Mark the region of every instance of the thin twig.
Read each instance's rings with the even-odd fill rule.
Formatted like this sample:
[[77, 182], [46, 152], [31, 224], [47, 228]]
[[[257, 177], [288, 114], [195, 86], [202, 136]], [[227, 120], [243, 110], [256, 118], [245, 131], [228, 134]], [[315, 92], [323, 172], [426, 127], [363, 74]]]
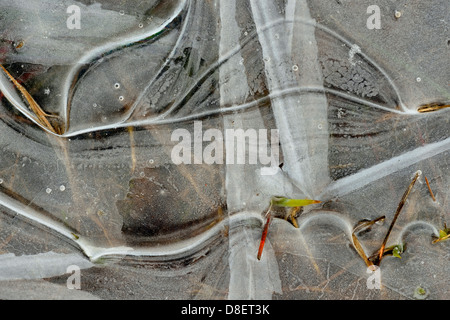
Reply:
[[132, 164], [131, 173], [133, 174], [136, 168], [136, 160], [135, 145], [134, 132], [134, 128], [130, 126], [128, 129], [130, 141], [131, 160]]
[[289, 213], [288, 216], [291, 222], [295, 228], [299, 228], [299, 227], [296, 220], [296, 216], [298, 213], [302, 208], [303, 207], [294, 207], [292, 208], [291, 208]]
[[373, 264], [373, 262], [369, 260], [362, 247], [360, 243], [355, 234], [356, 233], [352, 233], [352, 238], [353, 244], [357, 252], [364, 261], [368, 267], [372, 266]]
[[386, 244], [387, 242], [394, 225], [411, 191], [416, 181], [421, 174], [421, 172], [417, 171], [412, 181], [403, 195], [398, 206], [392, 222], [389, 228], [381, 246], [378, 255], [378, 264], [381, 262]]
[[448, 228], [447, 227], [446, 223], [444, 223], [444, 229], [440, 230], [439, 237], [439, 238], [433, 241], [432, 240], [432, 244], [434, 244], [438, 242], [446, 240], [450, 238], [450, 229]]
[[266, 220], [260, 242], [257, 258], [259, 260], [261, 259], [262, 253], [265, 243], [268, 231], [269, 226], [271, 222], [272, 218], [270, 211], [272, 206], [272, 204], [271, 204], [266, 214], [267, 219]]
[[421, 113], [431, 112], [439, 110], [450, 107], [450, 105], [448, 104], [430, 103], [432, 104], [427, 104], [420, 107], [419, 107], [417, 111]]
[[426, 176], [425, 175], [425, 180], [427, 185], [432, 198], [435, 203], [436, 201], [436, 200], [431, 188], [428, 180]]
[[357, 233], [361, 231], [365, 228], [367, 228], [371, 226], [377, 222], [385, 219], [385, 216], [382, 216], [378, 218], [370, 221], [365, 221], [355, 226], [352, 233], [352, 238], [353, 244], [357, 252], [364, 261], [368, 267], [372, 266], [373, 262], [368, 258], [363, 249], [356, 235]]
[[42, 126], [54, 133], [59, 133], [50, 123], [47, 119], [47, 117], [52, 117], [52, 115], [45, 113], [31, 95], [13, 76], [0, 64], [0, 68], [3, 70], [10, 80], [15, 86], [22, 94], [27, 101], [32, 112], [33, 111], [37, 118], [35, 118]]

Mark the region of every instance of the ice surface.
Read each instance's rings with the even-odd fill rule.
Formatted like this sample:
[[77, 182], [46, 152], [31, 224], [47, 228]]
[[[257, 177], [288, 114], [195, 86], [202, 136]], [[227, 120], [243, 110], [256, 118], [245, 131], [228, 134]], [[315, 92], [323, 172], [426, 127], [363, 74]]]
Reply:
[[0, 255], [0, 265], [1, 263], [0, 278], [1, 281], [8, 280], [33, 279], [38, 279], [47, 278], [60, 275], [67, 273], [68, 267], [75, 265], [81, 268], [89, 268], [93, 266], [87, 259], [79, 254], [59, 254], [52, 252], [48, 252], [35, 255], [26, 255], [17, 257], [13, 254], [6, 254]]
[[[422, 114], [416, 110], [426, 103], [449, 104], [448, 41], [448, 1], [380, 2], [382, 29], [369, 30], [366, 25], [368, 2], [348, 1], [173, 0], [167, 1], [22, 1], [0, 0], [0, 73], [0, 297], [15, 297], [21, 287], [23, 298], [68, 298], [238, 299], [413, 299], [417, 286], [426, 289], [428, 299], [446, 299], [450, 290], [449, 241], [432, 242], [448, 222], [449, 156], [450, 144], [448, 107]], [[239, 129], [269, 132], [279, 130], [279, 159], [272, 168], [260, 163], [237, 164], [226, 161], [211, 164], [201, 161], [211, 140], [201, 139], [204, 132], [222, 132], [224, 145], [233, 141], [225, 132]], [[386, 216], [385, 222], [357, 235], [367, 256], [379, 249], [402, 195], [418, 169], [423, 173], [411, 192], [386, 246], [406, 244], [401, 260], [388, 255], [380, 264], [382, 289], [369, 289], [367, 267], [352, 245], [352, 230], [358, 222]], [[297, 219], [298, 229], [283, 219], [282, 212], [271, 224], [261, 261], [255, 258], [271, 196], [319, 199], [322, 203], [306, 207]], [[172, 135], [176, 129], [189, 133], [192, 145], [192, 164], [175, 164], [171, 154], [178, 142]], [[78, 295], [65, 292], [68, 264], [81, 266], [82, 288]], [[69, 5], [80, 7], [80, 29], [67, 28]], [[436, 201], [432, 199], [424, 177], [428, 180]], [[245, 153], [250, 160], [251, 140]], [[194, 131], [201, 122], [201, 133]]]

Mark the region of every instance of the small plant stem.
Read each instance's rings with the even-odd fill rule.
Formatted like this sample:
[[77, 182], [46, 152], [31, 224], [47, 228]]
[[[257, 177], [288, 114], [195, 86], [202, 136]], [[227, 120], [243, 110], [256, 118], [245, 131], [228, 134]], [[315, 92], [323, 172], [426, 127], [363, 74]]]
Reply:
[[427, 185], [432, 198], [435, 203], [436, 201], [436, 200], [431, 188], [428, 180], [426, 176], [425, 175], [425, 180]]
[[378, 258], [378, 264], [381, 262], [383, 255], [385, 247], [391, 232], [396, 221], [406, 201], [414, 185], [421, 173], [422, 172], [416, 172], [415, 176], [405, 192], [402, 197], [400, 201], [395, 214], [392, 222], [389, 228], [381, 246], [379, 251]]
[[257, 258], [259, 260], [261, 259], [262, 253], [265, 243], [268, 231], [268, 229], [272, 219], [271, 213], [270, 212], [272, 205], [270, 205], [266, 215], [267, 218], [264, 227], [260, 242]]

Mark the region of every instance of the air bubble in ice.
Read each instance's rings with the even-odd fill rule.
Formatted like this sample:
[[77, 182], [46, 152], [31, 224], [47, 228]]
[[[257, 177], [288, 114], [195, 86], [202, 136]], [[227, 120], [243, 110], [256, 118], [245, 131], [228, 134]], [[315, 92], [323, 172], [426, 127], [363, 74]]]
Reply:
[[46, 191], [47, 194], [49, 194], [53, 191], [52, 190], [51, 188], [47, 188]]

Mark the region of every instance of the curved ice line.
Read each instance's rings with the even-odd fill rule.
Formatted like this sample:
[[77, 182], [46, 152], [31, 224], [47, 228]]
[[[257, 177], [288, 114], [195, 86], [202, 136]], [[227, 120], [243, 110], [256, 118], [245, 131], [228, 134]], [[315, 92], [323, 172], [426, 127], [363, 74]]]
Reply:
[[406, 232], [408, 232], [410, 228], [413, 228], [417, 226], [422, 225], [431, 230], [432, 234], [437, 237], [439, 237], [439, 232], [437, 228], [432, 224], [424, 221], [414, 221], [405, 225], [401, 230], [396, 239], [395, 244], [403, 243], [403, 239]]
[[140, 256], [166, 258], [174, 257], [194, 251], [208, 240], [220, 232], [224, 226], [234, 223], [254, 219], [263, 221], [261, 214], [258, 212], [240, 212], [226, 217], [211, 228], [196, 236], [190, 239], [183, 240], [172, 244], [152, 247], [144, 247], [136, 248], [121, 246], [106, 248], [96, 246], [87, 239], [81, 236], [77, 240], [75, 237], [76, 232], [73, 230], [18, 201], [9, 197], [0, 192], [0, 205], [25, 218], [30, 221], [54, 231], [66, 238], [77, 247], [92, 261], [109, 256], [122, 256], [126, 255], [133, 256]]
[[[334, 212], [330, 211], [324, 211], [316, 212], [312, 211], [313, 214], [302, 219], [301, 217], [298, 219], [299, 229], [301, 231], [310, 223], [315, 222], [319, 224], [330, 224], [334, 226], [339, 225], [344, 232], [347, 237], [348, 241], [352, 244], [354, 244], [353, 238], [352, 236], [354, 228], [351, 221], [340, 215]], [[360, 243], [360, 245], [366, 253], [367, 247], [362, 243]], [[326, 220], [332, 220], [333, 222], [337, 222], [337, 224], [333, 224]]]
[[[195, 89], [199, 80], [206, 78], [209, 74], [213, 72], [237, 53], [244, 47], [255, 37], [257, 37], [257, 32], [255, 29], [250, 35], [250, 36], [244, 39], [241, 44], [236, 46], [232, 48], [227, 52], [219, 57], [218, 61], [214, 63], [205, 70], [201, 76], [196, 79], [195, 84], [191, 86], [188, 90], [186, 90], [184, 95], [180, 98], [167, 110], [162, 114], [155, 119], [163, 119], [169, 115], [175, 109], [179, 107], [180, 103], [184, 100], [188, 93]], [[264, 30], [269, 29], [270, 25], [268, 27], [263, 29]]]
[[[39, 123], [19, 105], [13, 104], [36, 124], [45, 131], [53, 135], [60, 137], [71, 137], [81, 134], [95, 131], [112, 129], [130, 126], [133, 126], [172, 123], [193, 119], [199, 115], [188, 116], [188, 117], [164, 121], [167, 116], [175, 109], [179, 107], [180, 103], [184, 100], [186, 93], [166, 111], [153, 119], [127, 122], [130, 117], [135, 110], [138, 103], [142, 98], [150, 85], [148, 85], [134, 103], [132, 108], [127, 113], [130, 115], [125, 119], [115, 124], [91, 128], [70, 132], [66, 132], [61, 135], [53, 132], [44, 127]], [[342, 97], [386, 111], [402, 114], [406, 113], [411, 114], [419, 114], [409, 109], [402, 104], [401, 98], [395, 85], [383, 69], [363, 53], [359, 53], [381, 72], [385, 77], [394, 90], [399, 100], [402, 111], [387, 108], [378, 104], [362, 99], [353, 96], [337, 90], [319, 87], [312, 89], [318, 92], [329, 92]], [[81, 65], [90, 61], [97, 55], [102, 52], [108, 51], [130, 42], [136, 42], [146, 38], [164, 29], [173, 19], [167, 21], [157, 29], [153, 29], [144, 34], [134, 36], [131, 40], [125, 37], [121, 40], [116, 41], [112, 44], [108, 44], [97, 48], [89, 52], [77, 62]], [[352, 43], [333, 31], [313, 21], [304, 19], [288, 20], [282, 18], [259, 29], [263, 31], [282, 23], [296, 23], [300, 22], [317, 27], [322, 30], [329, 33], [334, 37], [351, 47]], [[208, 68], [198, 79], [202, 79], [206, 77], [214, 70], [224, 63], [240, 50], [242, 46], [249, 42], [254, 38], [248, 37], [241, 45], [231, 49], [227, 54], [219, 58], [219, 60]], [[206, 112], [199, 116], [206, 116], [228, 111], [232, 112], [254, 106], [250, 103], [239, 106], [227, 108], [221, 108], [210, 112]], [[65, 86], [63, 98], [67, 103], [70, 87], [74, 80], [74, 76], [80, 67], [72, 69], [67, 78]], [[190, 2], [189, 0], [185, 0], [177, 7], [176, 16], [183, 10], [185, 3]], [[63, 118], [65, 118], [66, 126], [70, 125], [67, 112], [68, 108], [64, 108]], [[181, 36], [186, 27], [189, 16], [177, 41], [179, 43]], [[277, 97], [271, 93], [268, 96], [261, 99], [267, 99]], [[185, 92], [191, 92], [195, 87], [195, 84]], [[0, 89], [6, 89], [0, 80]], [[173, 55], [177, 47], [176, 44], [170, 55]], [[294, 89], [285, 89], [280, 92], [288, 92]], [[257, 31], [252, 32], [256, 37]], [[167, 60], [164, 65], [168, 64]]]
[[0, 70], [0, 92], [2, 92], [8, 101], [23, 114], [29, 119], [37, 125], [45, 130], [49, 132], [51, 132], [51, 131], [42, 126], [36, 118], [37, 117], [28, 110], [28, 109], [23, 106], [21, 101], [17, 100], [19, 98], [16, 93], [15, 88], [10, 88], [8, 89], [5, 84], [5, 83], [11, 85], [11, 84], [10, 80], [6, 78], [6, 75], [3, 70]]
[[220, 114], [226, 114], [254, 107], [263, 102], [278, 98], [286, 95], [305, 92], [321, 92], [330, 93], [337, 96], [343, 97], [354, 102], [385, 111], [400, 114], [406, 114], [403, 112], [395, 109], [391, 109], [370, 101], [347, 94], [338, 90], [321, 87], [311, 87], [313, 86], [300, 88], [296, 87], [279, 90], [257, 100], [242, 104], [229, 107], [225, 107], [177, 118], [163, 119], [165, 118], [157, 117], [151, 119], [131, 121], [130, 122], [122, 121], [116, 124], [112, 124], [98, 127], [85, 129], [71, 132], [67, 132], [61, 135], [53, 134], [59, 137], [64, 137], [68, 138], [82, 134], [97, 131], [107, 130], [133, 126], [137, 127], [141, 126], [169, 124], [178, 123]]
[[46, 227], [56, 232], [74, 242], [77, 246], [81, 247], [74, 239], [73, 230], [63, 225], [58, 224], [55, 220], [48, 217], [39, 212], [32, 208], [14, 199], [9, 197], [2, 193], [0, 193], [0, 205], [27, 219], [37, 223]]
[[185, 6], [188, 0], [180, 0], [172, 15], [159, 26], [142, 33], [139, 32], [134, 34], [121, 36], [120, 38], [112, 42], [109, 42], [93, 49], [88, 52], [78, 60], [73, 68], [67, 74], [65, 83], [63, 87], [61, 101], [64, 103], [65, 107], [62, 114], [67, 127], [69, 124], [68, 112], [70, 108], [70, 101], [71, 88], [75, 81], [76, 75], [84, 65], [94, 60], [98, 56], [102, 54], [126, 45], [130, 43], [138, 42], [162, 31], [178, 16]]
[[[285, 23], [292, 23], [294, 24], [299, 22], [318, 28], [344, 43], [350, 48], [355, 44], [348, 40], [334, 31], [318, 23], [313, 19], [312, 20], [300, 18], [294, 19], [285, 19], [281, 18], [270, 23], [265, 25], [258, 30], [265, 31], [274, 26]], [[357, 53], [364, 58], [378, 70], [380, 71], [387, 80], [390, 86], [393, 88], [403, 112], [408, 113], [415, 112], [405, 107], [404, 103], [403, 103], [398, 89], [395, 84], [381, 66], [380, 66], [372, 59], [363, 52]], [[253, 33], [257, 33], [256, 29]]]
[[190, 19], [191, 5], [191, 0], [186, 0], [190, 2], [189, 3], [188, 7], [188, 11], [186, 14], [186, 18], [184, 22], [181, 30], [177, 40], [173, 48], [164, 63], [160, 69], [153, 77], [141, 92], [133, 104], [128, 112], [128, 117], [127, 119], [132, 116], [133, 113], [146, 94], [148, 89], [153, 83], [160, 73], [160, 71], [164, 69], [169, 63], [171, 58], [174, 56], [183, 35], [185, 34], [188, 23]]
[[263, 222], [261, 213], [257, 212], [248, 212], [244, 211], [228, 216], [208, 230], [190, 239], [183, 240], [172, 244], [152, 247], [136, 247], [131, 251], [130, 251], [123, 247], [111, 248], [93, 255], [91, 259], [94, 261], [99, 258], [114, 255], [125, 255], [139, 257], [156, 257], [168, 259], [172, 259], [195, 251], [222, 230], [224, 226], [254, 219]]
[[[252, 32], [253, 36], [248, 38], [240, 45], [233, 48], [225, 55], [219, 58], [219, 60], [208, 68], [198, 79], [202, 79], [212, 72], [213, 70], [218, 68], [240, 50], [242, 46], [244, 46], [254, 38], [252, 37], [257, 37], [258, 30], [264, 32], [274, 26], [285, 23], [295, 23], [299, 22], [316, 27], [330, 34], [344, 43], [351, 48], [353, 44], [335, 32], [317, 23], [313, 20], [299, 19], [295, 20], [279, 19]], [[402, 101], [397, 88], [385, 71], [374, 61], [362, 52], [359, 54], [372, 64], [375, 68], [381, 72], [387, 80], [390, 86], [393, 88], [403, 112], [406, 113], [417, 113], [406, 108], [405, 107]], [[185, 94], [167, 110], [164, 113], [157, 117], [157, 119], [163, 119], [171, 113], [174, 109], [178, 108], [180, 104], [184, 99], [186, 95]], [[185, 92], [191, 92], [195, 88], [195, 84]]]
[[[385, 71], [385, 70], [378, 65], [375, 61], [368, 56], [362, 51], [358, 53], [358, 54], [371, 63], [376, 69], [380, 71], [388, 82], [391, 87], [393, 88], [399, 102], [399, 105], [404, 113], [418, 113], [416, 112], [411, 110], [407, 108], [406, 107], [403, 102], [399, 93], [399, 91], [397, 87], [393, 81]], [[322, 30], [329, 33], [330, 34], [343, 42], [348, 46], [351, 48], [354, 44], [349, 41], [337, 33], [330, 29], [326, 27], [319, 24], [318, 23], [317, 27]]]
[[[198, 115], [193, 115], [183, 118], [164, 121], [167, 116], [179, 107], [180, 103], [185, 99], [186, 94], [182, 95], [170, 108], [160, 115], [147, 121], [136, 122], [138, 121], [127, 122], [129, 118], [121, 121], [116, 124], [90, 129], [81, 130], [67, 134], [61, 135], [68, 137], [97, 130], [110, 129], [120, 127], [130, 126], [142, 124], [143, 125], [173, 123], [181, 121], [185, 121], [193, 119], [199, 116], [206, 116], [220, 113], [226, 110], [232, 112], [254, 106], [249, 104], [227, 108], [221, 108], [213, 111]], [[377, 63], [361, 52], [360, 55], [362, 56], [378, 70], [382, 73], [389, 83], [389, 85], [393, 88], [402, 109], [401, 111], [388, 108], [376, 103], [347, 94], [338, 90], [318, 87], [312, 90], [319, 92], [329, 92], [342, 97], [383, 110], [400, 114], [417, 114], [419, 113], [408, 109], [403, 104], [397, 88], [393, 82], [387, 74]], [[352, 43], [333, 31], [313, 21], [304, 19], [288, 20], [284, 19], [280, 19], [264, 26], [260, 30], [264, 31], [274, 26], [284, 23], [296, 23], [300, 22], [317, 27], [343, 42], [351, 48]], [[218, 61], [209, 67], [198, 79], [202, 79], [208, 76], [211, 72], [219, 67], [229, 59], [241, 49], [242, 45], [245, 45], [254, 38], [249, 36], [242, 44], [229, 50], [227, 54], [220, 57]], [[190, 93], [196, 85], [194, 85], [184, 92]], [[274, 94], [270, 93], [265, 99], [276, 97]], [[281, 92], [287, 92], [293, 89], [286, 89]], [[257, 31], [253, 31], [254, 34], [257, 35]], [[135, 110], [136, 106], [132, 109]]]
[[[364, 58], [378, 70], [380, 71], [388, 82], [391, 87], [393, 88], [399, 102], [401, 108], [404, 113], [415, 113], [417, 112], [407, 109], [402, 100], [397, 87], [383, 68], [379, 65], [362, 51], [357, 53]], [[312, 25], [326, 32], [343, 42], [350, 48], [355, 44], [352, 43], [334, 31], [320, 24], [315, 23], [315, 21], [309, 21], [305, 20], [304, 23]], [[293, 20], [292, 23], [296, 23]]]
[[[353, 227], [350, 221], [341, 216], [335, 212], [329, 211], [322, 211], [318, 212], [314, 211], [309, 215], [305, 215], [302, 219], [302, 215], [298, 219], [299, 229], [300, 231], [306, 227], [310, 223], [315, 222], [321, 224], [331, 224], [327, 221], [331, 220], [335, 221], [341, 228], [345, 232], [351, 242], [351, 236]], [[334, 226], [337, 224], [333, 224]]]
[[[145, 39], [164, 30], [180, 13], [184, 8], [185, 4], [190, 0], [180, 0], [179, 3], [170, 19], [167, 20], [157, 28], [148, 30], [148, 31], [142, 34], [132, 34], [131, 39], [130, 40], [129, 35], [123, 36], [112, 43], [107, 43], [88, 52], [76, 62], [74, 67], [70, 70], [65, 78], [65, 82], [63, 86], [62, 93], [60, 100], [64, 107], [61, 114], [67, 129], [70, 125], [69, 116], [70, 102], [69, 104], [71, 89], [72, 86], [75, 82], [75, 76], [85, 64], [95, 59], [98, 55], [118, 48], [126, 45], [131, 42], [134, 43]], [[46, 132], [55, 136], [64, 137], [65, 134], [61, 135], [53, 132], [38, 122], [33, 114], [23, 107], [22, 103], [16, 100], [10, 93], [8, 89], [4, 86], [3, 79], [0, 79], [0, 90], [17, 109], [38, 126]], [[174, 55], [172, 51], [170, 55]]]
[[[198, 118], [200, 118], [217, 114], [226, 114], [232, 112], [241, 111], [256, 106], [260, 103], [278, 98], [286, 95], [305, 92], [324, 93], [331, 93], [337, 96], [343, 97], [354, 102], [378, 109], [399, 114], [404, 114], [403, 112], [393, 109], [388, 108], [383, 106], [348, 94], [337, 90], [321, 87], [314, 87], [313, 86], [300, 88], [296, 87], [292, 88], [288, 88], [271, 93], [266, 96], [256, 100], [246, 103], [218, 109], [173, 119], [155, 121], [154, 124], [167, 124], [188, 121]], [[128, 126], [131, 123], [127, 123]]]

